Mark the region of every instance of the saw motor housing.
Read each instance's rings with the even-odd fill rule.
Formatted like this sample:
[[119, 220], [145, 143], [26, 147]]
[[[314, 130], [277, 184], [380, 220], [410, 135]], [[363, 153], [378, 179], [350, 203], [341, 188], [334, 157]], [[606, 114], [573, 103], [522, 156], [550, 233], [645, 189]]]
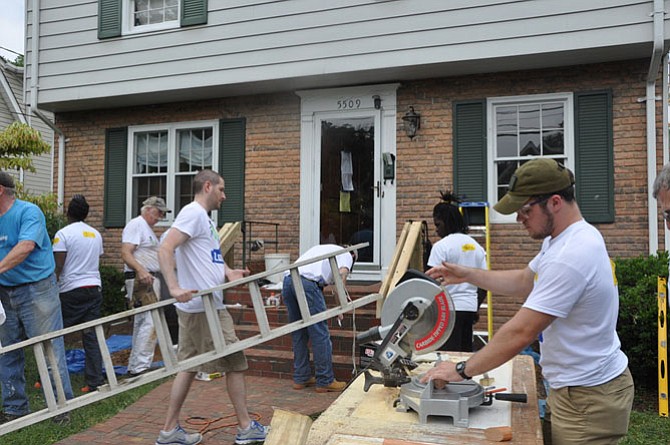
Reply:
[[446, 289], [434, 280], [418, 271], [409, 270], [387, 297], [382, 308], [381, 325], [373, 328], [357, 336], [357, 340], [362, 343], [373, 341], [382, 340], [373, 357], [370, 367], [382, 373], [381, 379], [372, 376], [366, 371], [365, 392], [373, 384], [379, 383], [385, 386], [399, 386], [409, 381], [409, 370], [417, 366], [410, 361], [412, 354], [426, 354], [437, 350], [449, 339], [455, 323], [455, 312], [453, 302]]

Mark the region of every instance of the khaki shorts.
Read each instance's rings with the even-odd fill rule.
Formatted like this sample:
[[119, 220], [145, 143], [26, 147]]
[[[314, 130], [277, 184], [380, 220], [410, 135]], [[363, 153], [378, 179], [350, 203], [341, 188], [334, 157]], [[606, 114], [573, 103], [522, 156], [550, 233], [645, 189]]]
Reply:
[[[177, 309], [179, 328], [178, 359], [181, 361], [214, 350], [214, 346], [205, 313], [187, 313]], [[244, 353], [240, 351], [204, 364], [190, 370], [189, 372], [203, 371], [207, 373], [244, 371], [249, 368]], [[236, 335], [232, 318], [226, 309], [217, 311], [226, 345], [239, 341]]]
[[614, 445], [627, 433], [634, 392], [634, 385], [630, 372], [627, 368], [620, 376], [606, 383], [592, 387], [566, 387], [555, 390], [551, 388], [547, 402], [548, 410], [544, 420], [550, 422], [552, 445], [584, 444], [595, 445]]

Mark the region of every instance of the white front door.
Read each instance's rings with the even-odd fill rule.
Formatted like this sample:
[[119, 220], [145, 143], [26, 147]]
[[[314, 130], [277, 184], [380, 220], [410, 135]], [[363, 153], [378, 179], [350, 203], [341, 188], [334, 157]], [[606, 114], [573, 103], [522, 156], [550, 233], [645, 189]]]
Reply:
[[396, 84], [335, 89], [302, 91], [298, 93], [302, 97], [301, 114], [301, 217], [300, 252], [318, 244], [357, 244], [366, 242], [370, 245], [360, 252], [351, 280], [380, 280], [391, 258], [395, 245], [395, 180], [389, 178], [388, 169], [384, 180], [384, 161], [395, 157]]

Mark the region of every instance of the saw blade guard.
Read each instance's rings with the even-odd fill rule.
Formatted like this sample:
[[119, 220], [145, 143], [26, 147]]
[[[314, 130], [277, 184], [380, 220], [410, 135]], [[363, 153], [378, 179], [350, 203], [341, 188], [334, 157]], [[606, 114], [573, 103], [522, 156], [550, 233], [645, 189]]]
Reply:
[[418, 307], [421, 314], [419, 318], [409, 329], [397, 344], [408, 356], [412, 353], [425, 354], [438, 350], [448, 339], [452, 333], [455, 322], [455, 313], [453, 301], [445, 288], [428, 278], [413, 278], [402, 282], [393, 289], [386, 299], [382, 308], [381, 317], [382, 330], [393, 325], [410, 301]]

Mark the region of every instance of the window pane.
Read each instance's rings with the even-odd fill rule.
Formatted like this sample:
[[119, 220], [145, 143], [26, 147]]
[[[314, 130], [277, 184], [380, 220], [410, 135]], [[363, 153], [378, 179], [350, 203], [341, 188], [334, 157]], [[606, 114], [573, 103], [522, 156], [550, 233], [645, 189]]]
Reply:
[[135, 0], [135, 11], [138, 12], [142, 11], [146, 11], [149, 9], [149, 5], [148, 0]]
[[150, 7], [152, 10], [161, 9], [164, 7], [164, 3], [163, 0], [150, 0]]
[[512, 176], [518, 165], [518, 162], [514, 161], [502, 161], [496, 163], [497, 171], [497, 182], [498, 186], [504, 188], [505, 192]]
[[213, 140], [212, 135], [214, 130], [210, 127], [195, 129], [179, 130], [177, 134], [179, 153], [179, 172], [195, 172], [204, 169], [212, 169]]
[[538, 130], [533, 132], [523, 132], [519, 135], [520, 147], [520, 156], [537, 156], [541, 154], [540, 149], [540, 135]]
[[133, 188], [132, 213], [133, 217], [139, 214], [142, 204], [142, 202], [151, 196], [158, 196], [164, 199], [166, 198], [166, 176], [147, 176], [143, 177], [137, 177], [133, 179]]
[[178, 16], [178, 8], [176, 7], [165, 8], [165, 20], [168, 21], [172, 21], [177, 20]]
[[190, 203], [193, 199], [193, 192], [192, 188], [193, 180], [195, 174], [188, 174], [186, 175], [180, 175], [176, 176], [175, 181], [175, 204], [177, 208], [173, 212], [175, 215], [186, 205]]
[[149, 23], [149, 17], [148, 12], [144, 11], [146, 12], [139, 12], [135, 14], [135, 18], [134, 25], [137, 26], [145, 25]]
[[542, 143], [543, 143], [543, 155], [549, 155], [564, 154], [564, 132], [561, 130], [556, 130], [554, 131], [544, 131]]
[[[519, 130], [521, 131], [538, 130], [540, 127], [540, 108], [539, 104], [537, 105], [527, 105], [519, 106]], [[525, 144], [521, 144], [522, 148]]]
[[564, 129], [564, 105], [561, 103], [550, 103], [548, 104], [542, 104], [542, 129]]
[[134, 170], [133, 174], [158, 173], [163, 173], [167, 172], [167, 144], [168, 140], [167, 135], [167, 131], [158, 131], [154, 132], [145, 132], [135, 133], [134, 137], [135, 143]]
[[517, 122], [517, 106], [506, 106], [502, 107], [496, 107], [496, 129], [497, 133], [515, 133], [518, 131]]
[[497, 157], [516, 157], [518, 154], [517, 147], [518, 143], [518, 139], [516, 134], [497, 134]]

